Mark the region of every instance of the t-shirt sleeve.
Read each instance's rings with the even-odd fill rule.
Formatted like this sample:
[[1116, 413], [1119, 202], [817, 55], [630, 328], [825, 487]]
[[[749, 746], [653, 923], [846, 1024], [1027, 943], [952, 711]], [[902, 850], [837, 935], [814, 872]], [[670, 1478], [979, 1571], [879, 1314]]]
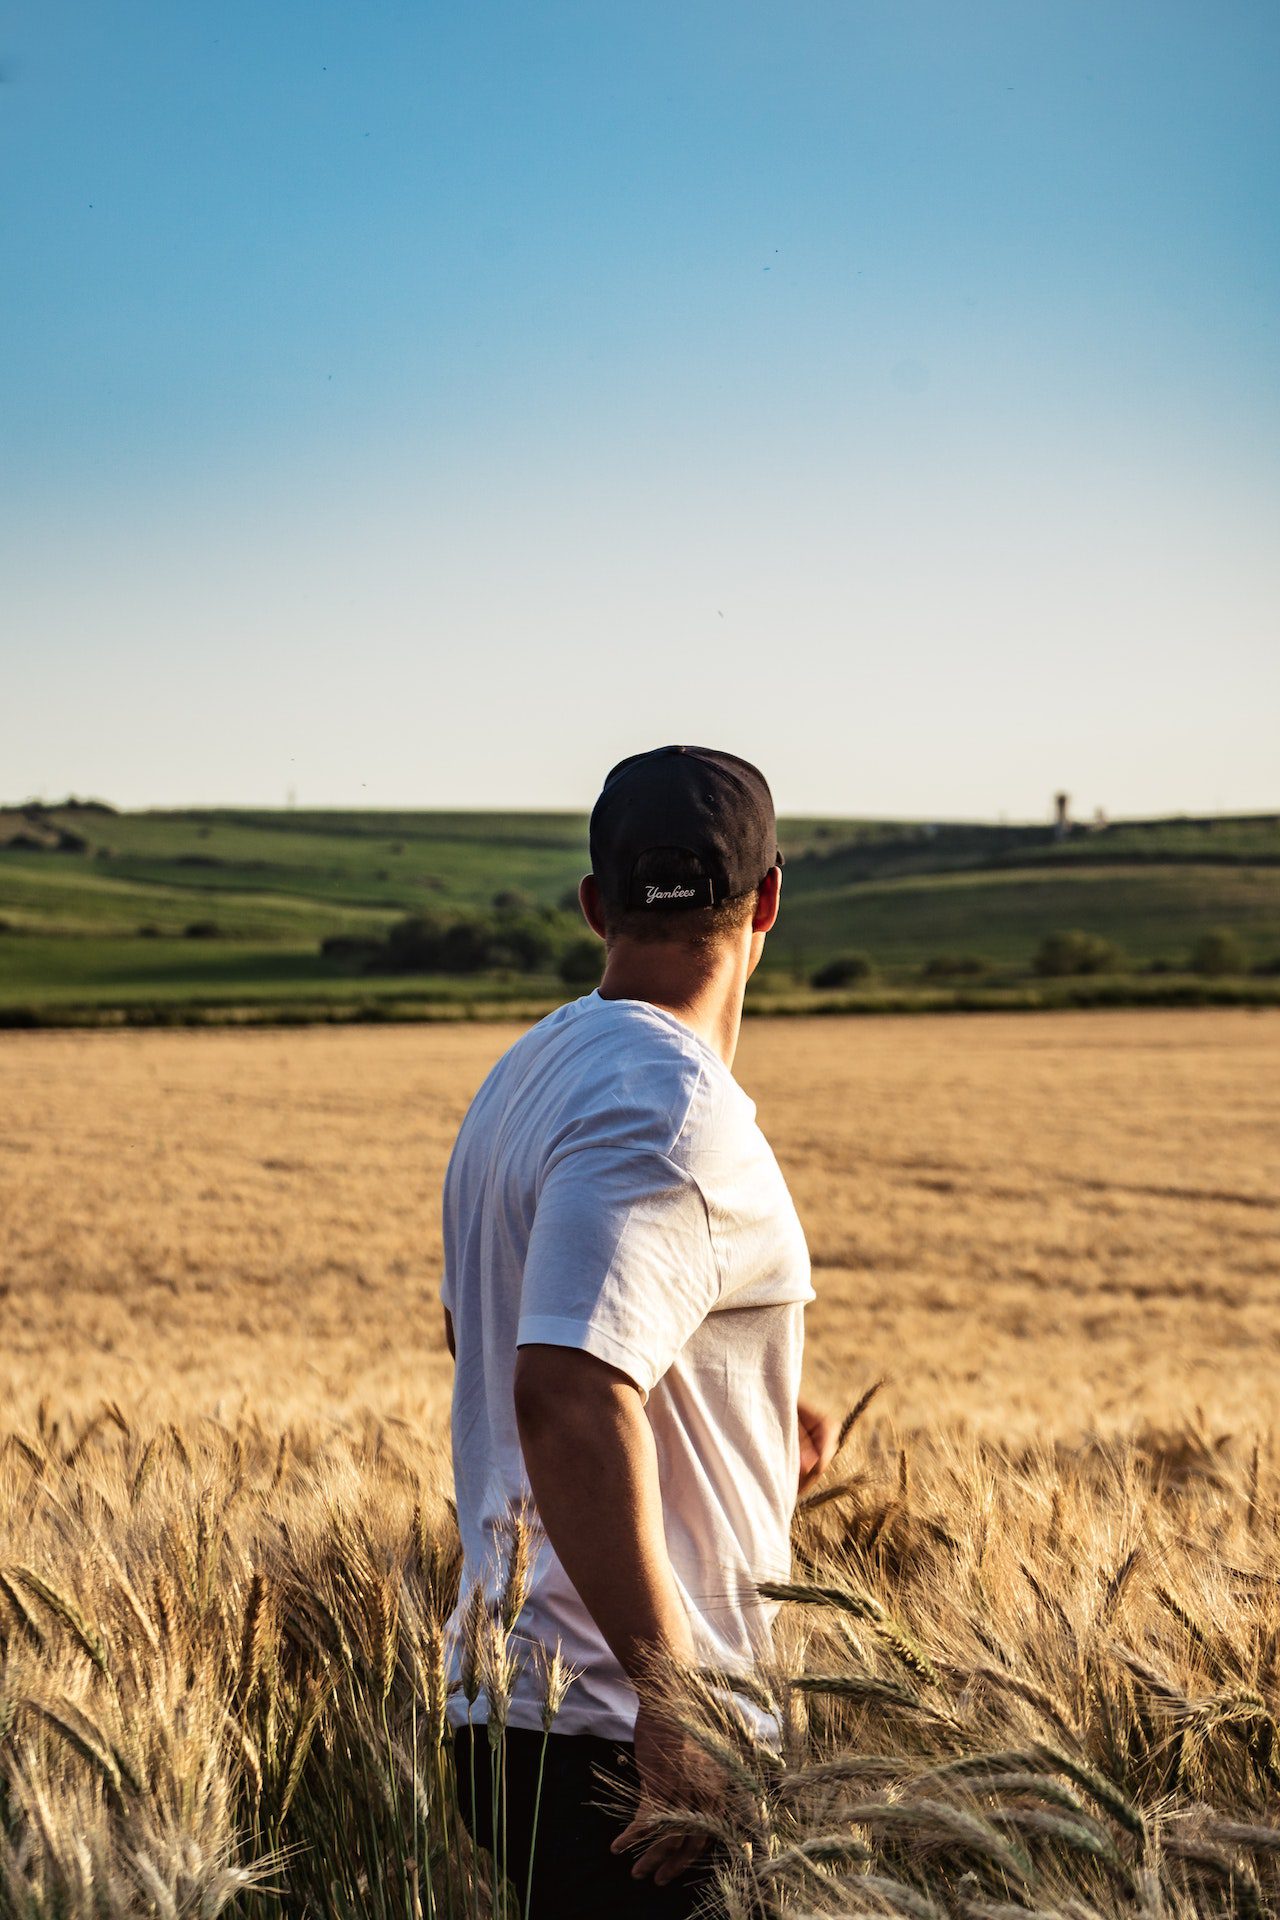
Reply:
[[539, 1194], [525, 1261], [517, 1339], [519, 1345], [538, 1343], [584, 1349], [627, 1375], [648, 1393], [717, 1301], [719, 1282], [705, 1201], [696, 1180], [663, 1154], [634, 1148], [591, 1146], [569, 1151], [548, 1169]]

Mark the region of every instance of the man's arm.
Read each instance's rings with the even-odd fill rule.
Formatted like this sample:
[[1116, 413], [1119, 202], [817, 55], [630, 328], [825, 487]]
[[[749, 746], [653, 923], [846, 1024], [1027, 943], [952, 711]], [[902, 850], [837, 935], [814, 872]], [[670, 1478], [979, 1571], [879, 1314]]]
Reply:
[[[689, 1623], [667, 1554], [655, 1447], [641, 1390], [624, 1374], [585, 1351], [533, 1343], [519, 1349], [515, 1377], [515, 1409], [526, 1469], [542, 1525], [573, 1586], [619, 1663], [642, 1695], [636, 1730], [636, 1759], [643, 1785], [655, 1799], [679, 1802], [699, 1787], [698, 1752], [647, 1706], [644, 1691], [652, 1662], [667, 1657], [692, 1665], [694, 1652]], [[652, 1872], [660, 1885], [688, 1866], [702, 1848], [699, 1839], [668, 1835], [648, 1846], [632, 1870], [638, 1876]], [[615, 1851], [641, 1837], [644, 1825], [637, 1820], [615, 1844]]]
[[693, 1655], [689, 1624], [667, 1555], [655, 1448], [640, 1389], [624, 1374], [584, 1350], [531, 1344], [519, 1349], [515, 1374], [515, 1406], [522, 1449], [539, 1516], [558, 1558], [611, 1650], [633, 1682], [639, 1685], [655, 1655], [668, 1654], [687, 1662]]

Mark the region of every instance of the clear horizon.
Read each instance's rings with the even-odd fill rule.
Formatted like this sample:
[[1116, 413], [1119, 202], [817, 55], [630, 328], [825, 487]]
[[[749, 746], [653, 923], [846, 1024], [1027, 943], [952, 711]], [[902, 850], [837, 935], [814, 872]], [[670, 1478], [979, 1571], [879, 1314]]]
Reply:
[[[19, 800], [0, 800], [0, 812], [15, 811], [36, 805], [50, 812], [58, 812], [72, 799], [82, 806], [104, 803], [116, 813], [197, 814], [212, 812], [244, 813], [275, 812], [282, 814], [358, 813], [397, 815], [417, 812], [435, 816], [476, 815], [587, 818], [593, 803], [590, 799], [580, 806], [514, 807], [482, 806], [468, 807], [442, 806], [404, 807], [307, 805], [297, 802], [200, 801], [170, 805], [120, 806], [102, 794], [78, 793], [74, 789], [64, 795], [25, 795]], [[810, 820], [852, 825], [955, 826], [1004, 826], [1022, 828], [1051, 824], [1057, 808], [1051, 807], [1041, 816], [985, 816], [930, 814], [860, 814], [824, 813], [810, 809], [777, 810], [779, 821]], [[1144, 824], [1153, 820], [1183, 820], [1280, 819], [1280, 806], [1231, 812], [1105, 815], [1108, 826]], [[1076, 825], [1091, 825], [1095, 816], [1076, 808], [1074, 796], [1069, 796], [1069, 817]]]
[[95, 794], [121, 806], [284, 806], [585, 811], [613, 759], [670, 738], [728, 746], [763, 765], [784, 815], [1039, 821], [1063, 787], [1079, 817], [1268, 812], [1280, 807], [1280, 361], [1275, 324], [1280, 292], [1280, 14], [1273, 6], [986, 0], [961, 14], [938, 0], [594, 8], [583, 1], [430, 10], [410, 0], [228, 3], [207, 17], [150, 0], [57, 0], [11, 19], [0, 91], [11, 191], [0, 210], [0, 241], [22, 284], [0, 323], [0, 516], [6, 596], [0, 787], [14, 796]]

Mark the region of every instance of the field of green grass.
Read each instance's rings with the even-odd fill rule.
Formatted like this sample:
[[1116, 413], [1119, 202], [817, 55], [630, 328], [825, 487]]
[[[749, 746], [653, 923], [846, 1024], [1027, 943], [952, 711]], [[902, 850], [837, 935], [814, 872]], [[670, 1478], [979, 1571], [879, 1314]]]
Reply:
[[1112, 866], [1084, 859], [1050, 866], [937, 872], [823, 888], [791, 887], [768, 962], [775, 967], [805, 965], [841, 948], [865, 949], [886, 969], [910, 968], [929, 955], [944, 952], [975, 953], [1001, 967], [1024, 967], [1045, 932], [1076, 927], [1112, 940], [1136, 961], [1181, 960], [1199, 937], [1217, 926], [1230, 925], [1259, 956], [1280, 952], [1280, 867], [1206, 867], [1181, 863]]
[[[215, 810], [123, 812], [73, 803], [0, 809], [0, 1017], [46, 1020], [111, 1012], [168, 1018], [183, 1009], [287, 1014], [448, 1013], [505, 1002], [547, 1006], [566, 994], [551, 960], [533, 972], [375, 973], [321, 956], [321, 941], [339, 935], [376, 942], [408, 914], [444, 918], [492, 912], [496, 898], [538, 917], [564, 907], [586, 865], [586, 817], [571, 814], [331, 812]], [[1036, 983], [1032, 958], [1045, 935], [1073, 928], [1105, 938], [1121, 951], [1115, 997], [1175, 997], [1195, 984], [1184, 972], [1197, 939], [1226, 926], [1242, 941], [1247, 971], [1280, 957], [1280, 816], [1128, 822], [1055, 840], [1048, 827], [792, 819], [781, 825], [787, 860], [783, 915], [752, 993], [757, 1006], [810, 1004], [812, 973], [840, 953], [866, 953], [876, 972], [851, 998], [864, 1005], [1058, 1002], [1098, 996], [1102, 984]], [[957, 953], [978, 959], [986, 972], [951, 989], [922, 979], [929, 961]], [[1280, 997], [1275, 978], [1240, 978], [1240, 998]], [[565, 917], [554, 922], [558, 942], [573, 931]]]
[[551, 1002], [564, 994], [555, 975], [521, 976], [516, 984], [504, 977], [364, 976], [338, 972], [315, 948], [239, 940], [196, 942], [179, 939], [144, 940], [0, 936], [0, 1008], [33, 1005], [50, 1009], [249, 1006], [268, 1003], [294, 1009], [331, 1002], [340, 1007], [366, 1002], [389, 1005], [402, 1001], [447, 1009], [463, 1003], [535, 998]]

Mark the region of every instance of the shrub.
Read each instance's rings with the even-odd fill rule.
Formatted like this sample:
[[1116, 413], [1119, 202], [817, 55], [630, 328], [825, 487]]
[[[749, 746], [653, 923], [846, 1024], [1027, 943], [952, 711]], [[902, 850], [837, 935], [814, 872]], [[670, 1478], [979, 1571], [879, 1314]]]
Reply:
[[386, 946], [374, 962], [388, 970], [466, 975], [496, 968], [532, 973], [549, 964], [556, 948], [554, 929], [546, 920], [535, 914], [508, 913], [497, 917], [473, 914], [447, 918], [433, 914], [416, 914], [394, 924], [389, 931]]
[[1217, 977], [1244, 973], [1247, 969], [1247, 959], [1244, 946], [1238, 935], [1231, 928], [1217, 928], [1206, 933], [1196, 942], [1190, 957], [1191, 970], [1205, 977]]
[[549, 965], [556, 951], [557, 943], [552, 925], [534, 912], [505, 910], [489, 935], [490, 965], [504, 965], [528, 972], [540, 971]]
[[424, 912], [405, 917], [390, 926], [384, 943], [370, 939], [360, 944], [350, 936], [332, 936], [320, 949], [327, 958], [361, 958], [370, 972], [410, 972], [464, 976], [492, 970], [531, 973], [550, 971], [563, 939], [563, 928], [554, 912], [509, 910], [498, 913], [444, 914]]
[[[439, 962], [440, 970], [449, 973], [466, 974], [481, 971], [495, 963], [495, 944], [490, 923], [477, 917], [455, 919], [446, 926], [440, 939]], [[495, 964], [503, 964], [500, 954]]]
[[1115, 944], [1101, 936], [1078, 930], [1068, 930], [1047, 935], [1037, 950], [1033, 963], [1035, 972], [1045, 977], [1061, 977], [1117, 971], [1123, 966], [1123, 956]]
[[922, 970], [925, 979], [944, 979], [979, 976], [987, 972], [988, 964], [980, 955], [960, 953], [956, 954], [944, 953], [929, 957]]
[[561, 981], [567, 985], [595, 985], [601, 976], [604, 947], [598, 939], [584, 937], [572, 941], [562, 952], [558, 970]]
[[1269, 959], [1257, 963], [1252, 970], [1256, 977], [1267, 978], [1280, 977], [1280, 954]]
[[832, 959], [817, 969], [811, 976], [811, 984], [818, 989], [841, 988], [869, 978], [874, 974], [875, 968], [871, 958], [864, 952], [850, 952]]
[[153, 923], [145, 923], [137, 926], [136, 933], [138, 938], [151, 939], [161, 937], [161, 928]]
[[184, 937], [190, 939], [210, 939], [220, 937], [221, 930], [217, 922], [210, 920], [202, 920], [188, 924], [183, 930]]
[[383, 949], [383, 943], [368, 935], [354, 934], [337, 934], [326, 937], [321, 943], [320, 951], [323, 958], [339, 962], [363, 964], [376, 957]]
[[443, 970], [444, 939], [449, 924], [443, 917], [432, 914], [415, 914], [394, 923], [388, 931], [383, 957], [389, 970], [434, 972]]

